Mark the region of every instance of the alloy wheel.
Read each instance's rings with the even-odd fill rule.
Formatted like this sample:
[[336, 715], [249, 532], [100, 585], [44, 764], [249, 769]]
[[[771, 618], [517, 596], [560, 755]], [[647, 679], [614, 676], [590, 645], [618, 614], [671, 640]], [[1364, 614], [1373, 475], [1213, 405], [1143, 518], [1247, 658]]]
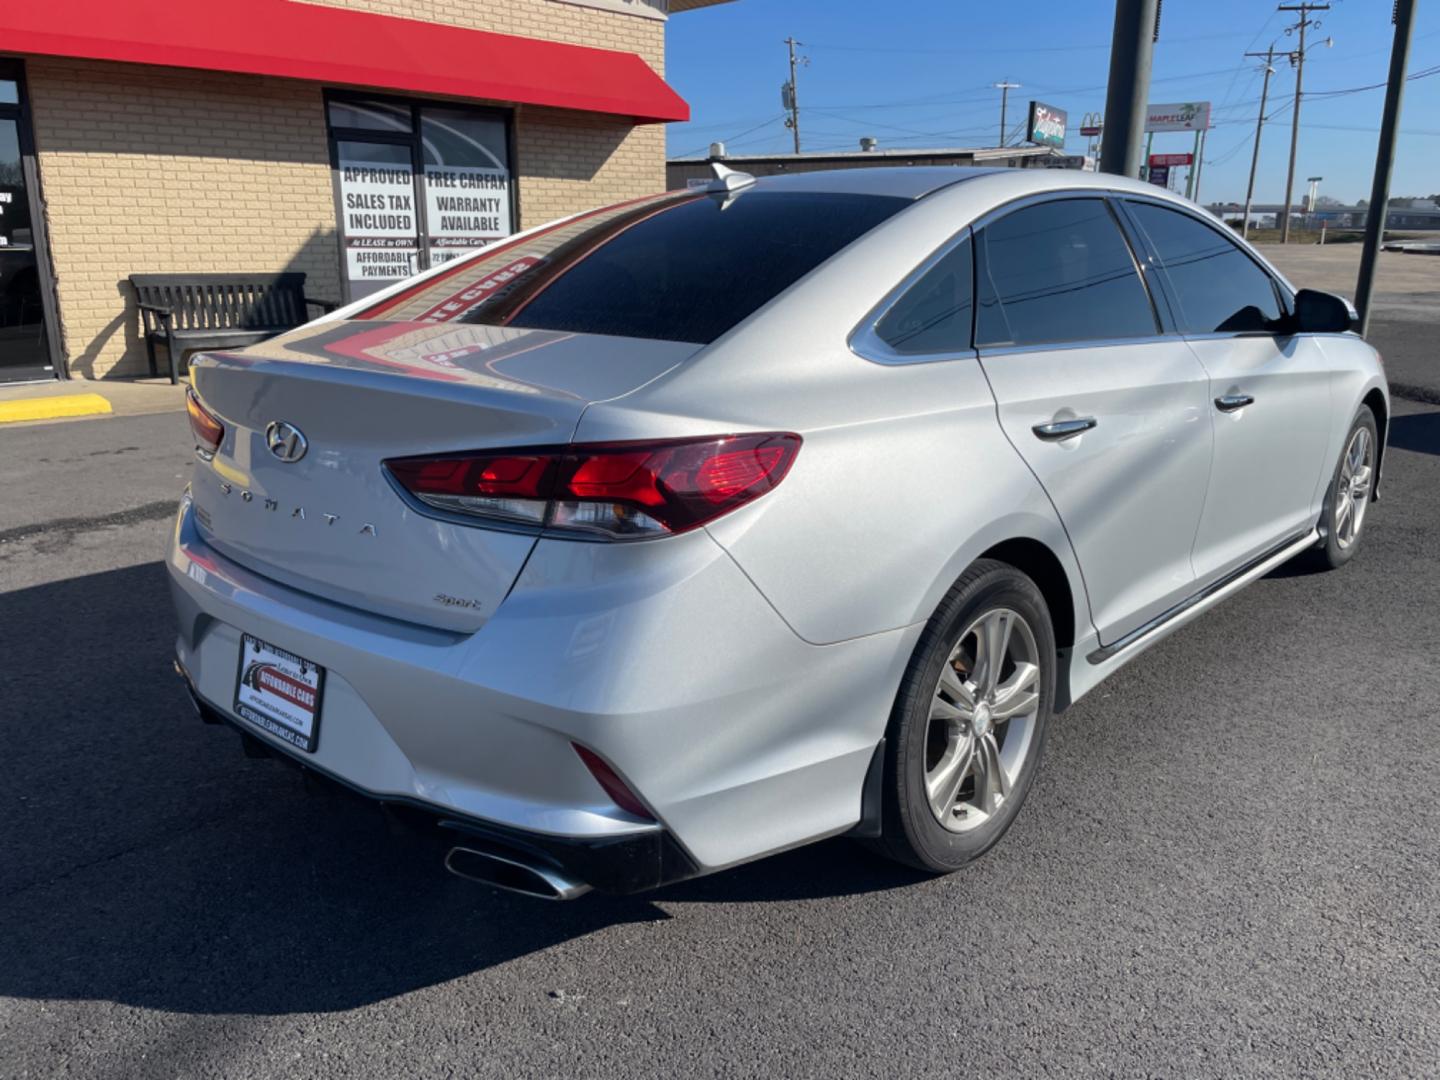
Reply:
[[940, 824], [950, 831], [965, 832], [987, 823], [1000, 809], [1016, 783], [1033, 741], [1042, 683], [1038, 647], [1031, 627], [1019, 613], [1005, 607], [982, 612], [960, 635], [942, 670], [932, 697], [926, 735], [925, 782], [926, 799]]
[[1333, 525], [1336, 542], [1340, 549], [1348, 548], [1358, 538], [1370, 498], [1374, 450], [1374, 444], [1368, 429], [1362, 426], [1355, 430], [1343, 457], [1334, 495], [1334, 514]]

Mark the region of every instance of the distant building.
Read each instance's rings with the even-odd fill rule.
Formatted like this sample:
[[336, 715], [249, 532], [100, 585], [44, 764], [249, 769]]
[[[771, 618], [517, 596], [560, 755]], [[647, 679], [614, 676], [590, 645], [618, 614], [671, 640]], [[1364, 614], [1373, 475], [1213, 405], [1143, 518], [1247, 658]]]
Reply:
[[[1331, 229], [1363, 229], [1369, 216], [1367, 206], [1319, 206], [1315, 211], [1306, 213], [1300, 205], [1292, 208], [1292, 226], [1319, 228], [1322, 224]], [[1402, 230], [1419, 231], [1440, 230], [1440, 207], [1415, 205], [1404, 207], [1388, 206], [1386, 231]], [[1283, 206], [1273, 204], [1257, 205], [1251, 207], [1251, 221], [1272, 228], [1283, 213]], [[1209, 210], [1223, 220], [1238, 220], [1244, 213], [1243, 204], [1233, 203], [1210, 203]]]
[[1085, 159], [1066, 155], [1058, 149], [1040, 146], [997, 148], [881, 149], [859, 149], [852, 151], [730, 155], [709, 156], [669, 159], [666, 169], [668, 189], [685, 188], [690, 180], [711, 179], [710, 161], [719, 161], [727, 166], [759, 177], [785, 173], [882, 166], [963, 166], [1081, 168]]

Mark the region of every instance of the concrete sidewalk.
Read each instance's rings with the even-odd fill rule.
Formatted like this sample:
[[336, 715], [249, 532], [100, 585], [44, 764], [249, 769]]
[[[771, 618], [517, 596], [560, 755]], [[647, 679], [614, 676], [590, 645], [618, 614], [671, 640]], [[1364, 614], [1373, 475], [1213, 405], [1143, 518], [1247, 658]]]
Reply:
[[0, 425], [11, 426], [51, 422], [63, 419], [140, 415], [179, 410], [185, 405], [185, 385], [171, 385], [167, 379], [140, 379], [136, 380], [60, 380], [11, 386], [0, 384]]

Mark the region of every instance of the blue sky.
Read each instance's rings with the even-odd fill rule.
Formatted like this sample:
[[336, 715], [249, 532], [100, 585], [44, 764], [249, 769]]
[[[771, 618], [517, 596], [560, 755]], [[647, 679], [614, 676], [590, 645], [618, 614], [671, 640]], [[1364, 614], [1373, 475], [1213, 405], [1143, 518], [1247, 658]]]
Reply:
[[[860, 135], [874, 135], [886, 148], [994, 145], [998, 134], [1000, 94], [989, 85], [1002, 79], [1024, 84], [1011, 94], [1010, 127], [1021, 121], [1032, 97], [1068, 110], [1072, 132], [1066, 150], [1082, 152], [1085, 141], [1076, 133], [1082, 114], [1103, 109], [1114, 8], [1109, 0], [737, 0], [714, 8], [674, 15], [668, 25], [667, 78], [692, 106], [692, 121], [667, 129], [670, 155], [700, 153], [717, 138], [734, 152], [787, 151], [792, 136], [782, 125], [779, 86], [788, 77], [784, 37], [798, 37], [810, 62], [799, 75], [803, 149], [856, 149]], [[1277, 51], [1296, 47], [1283, 28], [1295, 17], [1262, 0], [1168, 0], [1155, 55], [1151, 102], [1211, 100], [1217, 111], [1205, 152], [1202, 200], [1243, 200], [1261, 85], [1260, 64], [1241, 55], [1276, 42]], [[1312, 93], [1347, 89], [1385, 81], [1391, 41], [1390, 0], [1334, 0], [1307, 54], [1296, 196], [1309, 175], [1324, 176], [1320, 191], [1349, 203], [1368, 196], [1384, 90], [1311, 97]], [[1392, 194], [1440, 195], [1440, 75], [1408, 82]], [[1283, 197], [1294, 87], [1293, 69], [1282, 59], [1272, 80], [1256, 190], [1257, 202], [1279, 202]], [[1409, 71], [1440, 65], [1440, 2], [1420, 3]], [[1154, 152], [1191, 150], [1190, 135], [1160, 134]]]

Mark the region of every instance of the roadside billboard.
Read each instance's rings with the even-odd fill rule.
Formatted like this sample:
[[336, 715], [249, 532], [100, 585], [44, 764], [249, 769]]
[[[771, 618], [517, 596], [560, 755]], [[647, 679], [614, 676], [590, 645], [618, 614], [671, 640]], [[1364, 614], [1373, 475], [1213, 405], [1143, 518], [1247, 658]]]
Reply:
[[1059, 148], [1064, 146], [1066, 135], [1066, 128], [1068, 115], [1066, 111], [1032, 100], [1029, 105], [1029, 113], [1027, 131], [1027, 140], [1034, 144]]
[[1187, 103], [1153, 104], [1148, 105], [1145, 127], [1145, 132], [1198, 131], [1208, 129], [1211, 125], [1211, 102], [1188, 102]]

